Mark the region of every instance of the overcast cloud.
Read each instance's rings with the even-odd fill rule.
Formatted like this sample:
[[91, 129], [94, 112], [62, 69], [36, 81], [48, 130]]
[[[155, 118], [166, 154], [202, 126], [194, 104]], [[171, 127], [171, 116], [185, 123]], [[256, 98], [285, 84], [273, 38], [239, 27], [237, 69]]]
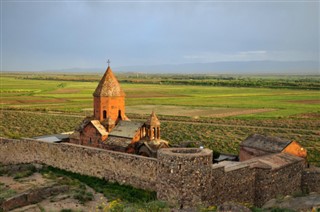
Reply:
[[293, 61], [310, 60], [319, 61], [319, 1], [238, 1], [216, 1], [208, 2], [191, 1], [175, 2], [147, 1], [143, 2], [89, 1], [28, 1], [2, 0], [1, 5], [2, 70], [31, 71], [59, 69], [78, 67], [105, 67], [107, 57], [111, 60], [113, 66], [142, 65], [174, 64], [202, 62], [272, 60], [281, 61]]

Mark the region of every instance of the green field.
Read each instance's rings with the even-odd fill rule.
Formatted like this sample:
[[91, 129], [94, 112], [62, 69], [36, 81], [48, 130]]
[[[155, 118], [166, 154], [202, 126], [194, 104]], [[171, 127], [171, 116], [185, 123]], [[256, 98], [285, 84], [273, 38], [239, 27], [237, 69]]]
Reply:
[[[122, 83], [121, 85], [126, 94], [126, 99], [127, 111], [130, 113], [150, 113], [150, 109], [162, 114], [167, 115], [199, 116], [220, 117], [227, 117], [231, 116], [240, 117], [265, 118], [272, 118], [285, 117], [305, 113], [319, 113], [320, 106], [319, 90], [278, 89], [264, 88], [225, 87], [203, 86], [177, 85], [149, 84], [142, 84]], [[1, 81], [1, 98], [0, 103], [4, 109], [21, 109], [72, 112], [84, 112], [92, 110], [92, 93], [97, 85], [97, 81], [91, 82], [40, 80], [21, 79], [11, 76], [2, 75], [0, 79]], [[172, 106], [170, 108], [162, 106]], [[174, 109], [178, 112], [173, 113]]]
[[[319, 87], [315, 87], [311, 90], [305, 89], [237, 87], [168, 84], [152, 83], [148, 84], [148, 80], [140, 79], [139, 83], [120, 83], [126, 94], [127, 115], [134, 120], [144, 120], [153, 109], [159, 115], [162, 125], [162, 137], [175, 144], [185, 141], [194, 141], [198, 144], [217, 151], [224, 152], [237, 153], [240, 142], [253, 133], [258, 133], [296, 140], [309, 150], [308, 160], [316, 164], [320, 164], [320, 102]], [[39, 135], [71, 131], [80, 123], [84, 116], [92, 114], [92, 94], [98, 82], [99, 77], [88, 76], [88, 83], [84, 80], [87, 76], [81, 75], [66, 76], [56, 75], [50, 75], [50, 80], [46, 74], [40, 79], [31, 79], [20, 75], [2, 74], [0, 78], [1, 86], [0, 90], [1, 96], [0, 102], [2, 107], [0, 132], [0, 136], [17, 138], [22, 137], [31, 137]], [[312, 80], [313, 85], [319, 85], [316, 80]]]

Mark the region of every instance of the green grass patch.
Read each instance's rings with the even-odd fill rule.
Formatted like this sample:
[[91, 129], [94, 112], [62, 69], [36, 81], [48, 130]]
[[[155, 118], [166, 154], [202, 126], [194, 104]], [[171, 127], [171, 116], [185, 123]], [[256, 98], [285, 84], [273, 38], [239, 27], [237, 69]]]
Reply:
[[15, 190], [7, 188], [4, 184], [0, 184], [0, 204], [1, 202], [1, 201], [7, 198], [9, 198], [13, 196], [17, 193]]
[[[145, 105], [163, 105], [197, 107], [232, 108], [255, 109], [276, 109], [272, 112], [258, 113], [253, 115], [234, 115], [238, 117], [255, 118], [255, 117], [264, 118], [268, 118], [285, 117], [302, 113], [310, 113], [319, 112], [319, 102], [318, 94], [320, 87], [319, 78], [294, 78], [290, 79], [276, 78], [267, 78], [263, 81], [253, 78], [252, 81], [259, 81], [259, 83], [247, 83], [251, 80], [246, 79], [230, 78], [222, 78], [216, 79], [220, 82], [224, 81], [229, 82], [222, 85], [218, 83], [207, 83], [208, 78], [202, 78], [198, 76], [197, 80], [188, 80], [188, 83], [182, 84], [180, 77], [176, 77], [178, 84], [165, 83], [166, 79], [169, 82], [173, 80], [167, 76], [159, 76], [161, 84], [157, 79], [156, 83], [152, 80], [142, 79], [142, 83], [137, 84], [130, 81], [122, 80], [121, 85], [126, 94], [126, 103], [128, 106]], [[93, 76], [73, 75], [68, 76], [62, 75], [37, 77], [33, 77], [16, 74], [2, 74], [0, 78], [2, 85], [0, 90], [2, 97], [0, 102], [4, 109], [38, 110], [49, 111], [80, 112], [88, 108], [92, 108], [92, 94], [96, 87], [101, 76], [97, 75]], [[282, 84], [288, 81], [291, 86], [299, 89], [288, 89], [288, 86], [276, 86], [272, 86], [278, 81]], [[312, 88], [303, 89], [308, 82]], [[243, 84], [232, 84], [232, 82], [246, 82]], [[88, 76], [89, 82], [81, 79]], [[260, 86], [262, 82], [267, 86]]]
[[4, 166], [0, 164], [0, 176], [5, 175], [7, 175], [13, 177], [14, 179], [18, 179], [28, 177], [32, 175], [33, 173], [37, 172], [37, 170], [35, 166], [31, 164], [27, 164], [13, 165]]
[[[83, 183], [94, 189], [96, 192], [103, 193], [106, 198], [111, 201], [113, 200], [120, 199], [125, 202], [134, 203], [139, 203], [148, 202], [156, 200], [156, 192], [146, 191], [141, 189], [137, 189], [130, 186], [125, 185], [121, 185], [117, 183], [113, 183], [105, 181], [105, 180], [94, 177], [79, 174], [71, 172], [49, 166], [40, 171], [43, 174], [54, 173], [58, 177], [65, 176], [74, 179], [76, 179], [82, 183]], [[85, 194], [81, 196], [88, 196], [89, 198], [90, 194]]]
[[[201, 145], [218, 152], [237, 154], [239, 149], [239, 144], [251, 134], [256, 133], [284, 138], [297, 141], [308, 150], [308, 160], [313, 164], [320, 166], [320, 136], [319, 132], [320, 126], [320, 113], [308, 114], [283, 118], [258, 119], [236, 118], [202, 118], [195, 119], [188, 117], [166, 116], [158, 115], [161, 122], [161, 137], [167, 140], [173, 145], [186, 141], [192, 141], [193, 145]], [[73, 116], [63, 113], [57, 115], [46, 113], [37, 114], [19, 111], [1, 111], [0, 118], [3, 124], [0, 128], [0, 136], [12, 138], [19, 137], [32, 137], [40, 135], [52, 134], [70, 131], [74, 130], [81, 122], [84, 116]], [[133, 120], [146, 120], [149, 115], [137, 115], [131, 114], [127, 116]]]
[[78, 189], [75, 191], [75, 195], [74, 193], [73, 198], [78, 200], [81, 204], [84, 204], [85, 202], [92, 201], [94, 198], [93, 194], [90, 192], [86, 192], [86, 191], [82, 189]]
[[14, 179], [18, 179], [28, 177], [32, 175], [35, 171], [31, 170], [24, 170], [26, 171], [22, 171], [17, 173], [13, 176]]

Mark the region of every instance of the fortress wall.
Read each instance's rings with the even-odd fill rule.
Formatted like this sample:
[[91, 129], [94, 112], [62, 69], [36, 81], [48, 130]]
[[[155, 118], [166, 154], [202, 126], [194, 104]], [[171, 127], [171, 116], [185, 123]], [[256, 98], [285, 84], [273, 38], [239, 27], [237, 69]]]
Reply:
[[18, 140], [0, 138], [0, 159], [1, 163], [6, 164], [31, 163], [43, 163], [51, 166], [86, 175], [94, 176], [122, 184], [132, 185], [133, 186], [139, 188], [151, 190], [156, 190], [156, 172], [157, 160], [153, 158], [148, 158], [140, 156], [105, 150], [71, 144], [66, 143], [54, 144], [30, 139]]
[[302, 187], [303, 191], [308, 192], [316, 192], [320, 193], [320, 168], [316, 167], [310, 167], [312, 168], [305, 169], [302, 174]]
[[280, 195], [284, 196], [296, 193], [301, 191], [301, 184], [302, 172], [304, 168], [304, 162], [302, 159], [301, 161], [289, 164], [289, 165], [276, 169], [267, 169], [255, 168], [256, 173], [255, 180], [255, 199], [254, 204], [258, 206], [262, 206], [265, 202]]
[[257, 157], [270, 154], [272, 153], [266, 151], [260, 150], [253, 148], [242, 146], [240, 146], [239, 157], [239, 159], [241, 162], [244, 161]]
[[223, 202], [232, 200], [236, 202], [245, 203], [253, 203], [255, 194], [254, 192], [255, 176], [254, 170], [247, 166], [242, 166], [240, 165], [239, 167], [235, 167], [225, 168], [225, 178], [224, 187], [225, 187], [223, 197]]
[[255, 193], [254, 192], [255, 174], [254, 169], [252, 169], [246, 165], [243, 165], [239, 163], [231, 166], [213, 165], [211, 175], [211, 191], [209, 195], [209, 199], [210, 205], [215, 205], [224, 203], [224, 202], [232, 200], [232, 201], [244, 203], [254, 203], [254, 197]]
[[282, 153], [262, 157], [243, 162], [224, 162], [217, 164], [212, 164], [212, 151], [207, 149], [185, 148], [167, 148], [159, 150], [157, 159], [83, 146], [65, 143], [53, 144], [30, 139], [18, 140], [0, 138], [0, 162], [4, 164], [35, 163], [42, 163], [70, 171], [86, 175], [98, 177], [143, 189], [157, 191], [158, 200], [164, 200], [177, 207], [193, 207], [199, 205], [216, 205], [228, 201], [247, 203], [252, 203], [259, 206], [278, 195], [289, 195], [301, 190], [301, 183], [311, 191], [319, 191], [320, 186], [320, 170], [313, 171], [309, 170], [304, 171], [304, 160]]
[[217, 164], [213, 164], [211, 168], [211, 178], [209, 182], [208, 183], [210, 188], [206, 199], [209, 203], [209, 205], [217, 205], [224, 202], [223, 201], [224, 198], [220, 198], [226, 194], [225, 190], [228, 190], [224, 187], [225, 183], [225, 175], [224, 166], [222, 165]]
[[190, 207], [195, 206], [200, 204], [205, 205], [207, 204], [206, 200], [207, 200], [208, 193], [211, 188], [207, 185], [211, 177], [212, 151], [208, 149], [184, 148], [163, 148], [158, 151], [157, 190], [157, 196], [159, 200], [167, 201], [167, 202], [180, 208]]

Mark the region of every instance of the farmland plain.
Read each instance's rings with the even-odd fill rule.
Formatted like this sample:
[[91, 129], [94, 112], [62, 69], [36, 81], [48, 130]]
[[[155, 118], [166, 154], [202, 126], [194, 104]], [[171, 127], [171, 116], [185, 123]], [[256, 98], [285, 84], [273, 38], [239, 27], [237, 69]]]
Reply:
[[[255, 83], [251, 86], [243, 87], [225, 87], [209, 85], [194, 85], [177, 83], [166, 84], [164, 80], [141, 79], [135, 82], [120, 78], [121, 86], [126, 94], [126, 110], [130, 119], [144, 120], [153, 109], [159, 116], [162, 124], [162, 137], [174, 144], [187, 140], [195, 142], [217, 151], [237, 153], [240, 142], [252, 133], [259, 133], [297, 140], [307, 148], [309, 153], [308, 160], [316, 164], [320, 159], [320, 110], [319, 85], [318, 78], [312, 79], [312, 83], [304, 85], [313, 89], [282, 88], [254, 87]], [[0, 131], [0, 136], [11, 137], [27, 137], [73, 130], [80, 122], [84, 116], [92, 114], [92, 94], [101, 76], [81, 75], [39, 75], [32, 77], [16, 73], [18, 74], [2, 74], [0, 78], [1, 84], [1, 97], [0, 102], [2, 110], [0, 117], [2, 121]], [[269, 78], [260, 80], [263, 84], [267, 84]], [[276, 84], [276, 79], [272, 79], [272, 83]]]

